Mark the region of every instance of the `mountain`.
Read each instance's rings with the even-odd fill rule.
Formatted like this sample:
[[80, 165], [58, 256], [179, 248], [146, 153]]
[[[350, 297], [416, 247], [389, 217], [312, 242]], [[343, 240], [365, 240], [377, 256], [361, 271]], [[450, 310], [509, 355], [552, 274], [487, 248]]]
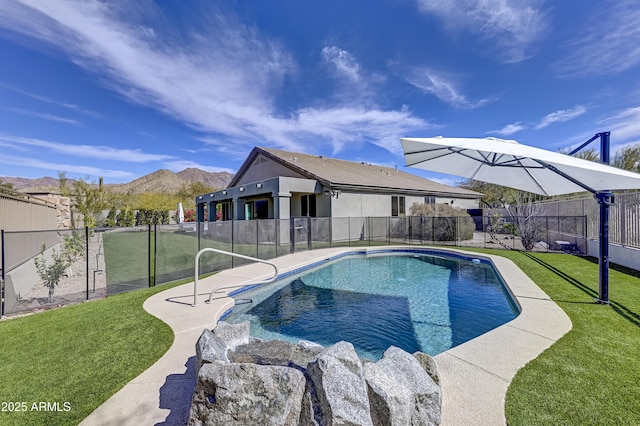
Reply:
[[[147, 192], [157, 192], [176, 193], [185, 185], [198, 182], [213, 188], [225, 188], [231, 180], [233, 175], [226, 172], [208, 172], [194, 168], [189, 168], [177, 173], [167, 170], [161, 169], [125, 184], [105, 184], [105, 187], [119, 193], [130, 192], [134, 194], [139, 194]], [[22, 178], [18, 177], [0, 177], [0, 183], [8, 183], [13, 185], [13, 189], [22, 192], [41, 192], [58, 189], [59, 185], [58, 179], [47, 177], [35, 179]], [[73, 180], [69, 178], [69, 184], [72, 184]]]
[[188, 168], [176, 174], [188, 182], [199, 182], [213, 188], [226, 188], [233, 177], [233, 175], [227, 172], [218, 172], [216, 173], [208, 172], [195, 168]]

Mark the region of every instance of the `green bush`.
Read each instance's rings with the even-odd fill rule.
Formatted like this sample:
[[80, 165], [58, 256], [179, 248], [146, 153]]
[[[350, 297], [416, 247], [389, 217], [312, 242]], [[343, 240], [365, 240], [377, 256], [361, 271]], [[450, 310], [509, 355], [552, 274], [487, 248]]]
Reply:
[[[423, 217], [426, 221], [421, 224], [420, 228], [422, 231], [422, 239], [434, 241], [445, 241], [468, 240], [473, 238], [473, 234], [475, 230], [475, 222], [465, 209], [454, 207], [447, 204], [428, 204], [414, 203], [410, 208], [410, 215]], [[412, 234], [416, 235], [416, 230], [414, 229]]]

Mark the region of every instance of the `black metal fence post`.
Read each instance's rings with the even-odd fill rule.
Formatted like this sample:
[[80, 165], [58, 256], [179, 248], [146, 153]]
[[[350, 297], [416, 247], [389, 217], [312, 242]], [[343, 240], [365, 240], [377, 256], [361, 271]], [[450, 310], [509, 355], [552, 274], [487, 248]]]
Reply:
[[148, 223], [148, 287], [151, 287], [151, 274], [152, 270], [151, 261], [151, 253], [152, 255], [151, 246], [151, 225], [152, 224]]
[[85, 226], [85, 249], [86, 249], [85, 253], [86, 275], [86, 300], [89, 300], [89, 228]]
[[154, 287], [156, 283], [157, 265], [157, 220], [154, 220], [154, 241], [153, 262], [153, 285]]
[[0, 265], [1, 269], [0, 278], [0, 292], [1, 300], [0, 317], [4, 317], [5, 309], [5, 258], [5, 232], [3, 228], [0, 232], [0, 242], [1, 248]]

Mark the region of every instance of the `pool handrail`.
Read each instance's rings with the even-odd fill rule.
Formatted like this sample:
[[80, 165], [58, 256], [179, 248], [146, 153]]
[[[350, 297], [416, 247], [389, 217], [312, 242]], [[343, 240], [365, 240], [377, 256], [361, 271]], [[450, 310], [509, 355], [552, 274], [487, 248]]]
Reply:
[[[199, 260], [202, 254], [206, 252], [213, 252], [252, 261], [269, 265], [273, 267], [275, 271], [274, 276], [269, 278], [266, 280], [256, 284], [257, 285], [266, 284], [275, 281], [279, 274], [278, 268], [274, 263], [260, 259], [235, 253], [213, 248], [203, 248], [195, 255], [194, 282], [194, 300], [192, 305], [193, 307], [197, 306], [197, 299], [198, 291], [197, 293], [199, 269]], [[211, 302], [213, 294], [226, 289], [245, 286], [248, 284], [244, 283], [242, 284], [230, 285], [217, 288], [210, 292], [207, 303]]]

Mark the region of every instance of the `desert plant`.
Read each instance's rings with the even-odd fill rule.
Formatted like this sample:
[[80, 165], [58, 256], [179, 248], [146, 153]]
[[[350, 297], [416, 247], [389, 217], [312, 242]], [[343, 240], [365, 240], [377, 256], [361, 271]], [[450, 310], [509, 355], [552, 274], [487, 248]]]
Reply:
[[543, 204], [537, 204], [533, 203], [536, 197], [535, 194], [527, 193], [519, 193], [516, 199], [516, 207], [511, 206], [507, 209], [508, 213], [511, 218], [513, 223], [517, 229], [517, 234], [520, 238], [523, 246], [527, 251], [532, 250], [537, 242], [541, 240], [544, 234], [545, 229], [541, 221], [541, 213], [543, 208]]
[[430, 218], [431, 223], [421, 227], [433, 230], [433, 235], [429, 239], [433, 241], [446, 241], [465, 240], [472, 239], [475, 228], [475, 223], [466, 210], [445, 204], [428, 204], [414, 203], [409, 209], [411, 216], [419, 216], [425, 218]]
[[76, 259], [80, 258], [84, 258], [86, 246], [84, 236], [82, 231], [72, 231], [71, 234], [65, 236], [63, 245], [64, 251], [61, 255], [65, 257], [67, 264], [68, 275], [73, 277], [73, 272], [71, 266]]
[[105, 224], [108, 227], [115, 227], [116, 223], [117, 211], [115, 207], [111, 207], [108, 213]]
[[35, 257], [34, 260], [37, 272], [43, 282], [44, 286], [49, 289], [49, 302], [53, 301], [54, 294], [55, 290], [66, 271], [68, 266], [68, 260], [66, 256], [54, 250], [51, 257], [51, 263], [47, 264], [45, 257], [46, 245], [43, 243], [40, 250], [39, 257]]

